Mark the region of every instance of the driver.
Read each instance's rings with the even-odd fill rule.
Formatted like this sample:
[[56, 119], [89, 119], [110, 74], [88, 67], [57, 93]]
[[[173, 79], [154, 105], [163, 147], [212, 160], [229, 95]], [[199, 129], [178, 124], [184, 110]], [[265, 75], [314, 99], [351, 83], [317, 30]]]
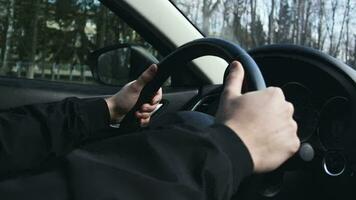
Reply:
[[[65, 160], [67, 178], [64, 192], [54, 196], [59, 198], [87, 199], [185, 199], [230, 199], [237, 191], [242, 180], [253, 173], [262, 173], [274, 170], [289, 158], [298, 150], [300, 142], [296, 134], [297, 126], [293, 118], [293, 105], [285, 100], [282, 90], [271, 86], [265, 90], [250, 92], [242, 95], [241, 91], [244, 75], [244, 70], [239, 62], [235, 61], [230, 64], [230, 71], [227, 77], [214, 124], [204, 128], [180, 124], [163, 125], [154, 129], [130, 134], [118, 134], [109, 129], [109, 124], [120, 120], [134, 105], [144, 85], [153, 78], [157, 70], [157, 65], [152, 65], [135, 81], [128, 84], [116, 94], [106, 99], [92, 99], [88, 100], [72, 98], [56, 103], [33, 105], [16, 108], [0, 114], [0, 179], [15, 178], [13, 174], [33, 174], [33, 169], [40, 169], [54, 158]], [[150, 114], [157, 106], [162, 97], [161, 89], [153, 98], [151, 104], [144, 104], [136, 114], [143, 126], [149, 122]], [[22, 194], [22, 198], [35, 198], [40, 199], [42, 194], [31, 191], [30, 194]], [[7, 193], [0, 184], [0, 194]], [[92, 139], [96, 141], [83, 145], [87, 141]], [[112, 136], [106, 139], [97, 139]]]

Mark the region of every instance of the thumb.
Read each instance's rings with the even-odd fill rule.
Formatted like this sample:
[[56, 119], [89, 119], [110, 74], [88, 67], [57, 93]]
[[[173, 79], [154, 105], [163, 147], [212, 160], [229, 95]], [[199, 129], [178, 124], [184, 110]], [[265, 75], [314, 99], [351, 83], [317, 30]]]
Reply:
[[153, 79], [157, 71], [157, 65], [155, 64], [153, 64], [148, 68], [138, 77], [136, 81], [137, 87], [142, 88], [149, 82]]
[[228, 96], [227, 95], [228, 99], [230, 97], [240, 96], [242, 88], [244, 76], [244, 70], [240, 62], [236, 61], [233, 61], [229, 66], [229, 73], [226, 78], [225, 80], [225, 84], [224, 91]]

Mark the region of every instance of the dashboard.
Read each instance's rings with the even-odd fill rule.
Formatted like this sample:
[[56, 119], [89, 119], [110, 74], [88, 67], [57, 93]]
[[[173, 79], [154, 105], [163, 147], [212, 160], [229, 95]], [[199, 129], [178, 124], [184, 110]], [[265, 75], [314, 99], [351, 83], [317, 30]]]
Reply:
[[283, 171], [283, 175], [279, 180], [265, 185], [265, 194], [276, 199], [282, 199], [286, 197], [294, 199], [356, 199], [354, 188], [356, 181], [355, 173], [356, 169], [356, 86], [355, 81], [356, 73], [350, 67], [335, 59], [318, 51], [303, 47], [288, 45], [274, 45], [260, 48], [252, 51], [251, 53], [260, 68], [268, 86], [276, 86], [281, 87], [285, 94], [286, 100], [292, 102], [295, 108], [294, 118], [298, 124], [298, 135], [302, 144], [298, 155], [286, 163], [288, 169]]
[[[329, 175], [336, 176], [347, 169], [356, 171], [354, 164], [356, 156], [355, 151], [356, 131], [355, 126], [356, 96], [355, 71], [344, 71], [344, 68], [351, 69], [350, 67], [326, 55], [314, 50], [308, 48], [292, 46], [279, 46], [266, 47], [252, 52], [255, 60], [259, 65], [266, 81], [268, 86], [276, 86], [281, 87], [285, 94], [287, 100], [294, 104], [295, 110], [294, 117], [298, 124], [298, 135], [302, 143], [310, 143], [314, 148], [317, 156], [323, 156]], [[344, 160], [344, 166], [338, 170], [336, 166], [328, 162], [330, 160]], [[336, 159], [329, 159], [330, 156]]]
[[[287, 101], [292, 102], [295, 108], [294, 118], [298, 125], [298, 136], [301, 141], [301, 150], [283, 166], [275, 172], [264, 177], [264, 181], [260, 181], [252, 187], [248, 184], [242, 185], [241, 193], [237, 199], [348, 199], [356, 199], [356, 193], [355, 189], [356, 179], [356, 72], [345, 64], [323, 53], [309, 48], [292, 45], [272, 45], [256, 49], [249, 52], [259, 66], [267, 85], [281, 87], [285, 94]], [[212, 114], [217, 107], [216, 96], [211, 95], [205, 97], [195, 109]]]

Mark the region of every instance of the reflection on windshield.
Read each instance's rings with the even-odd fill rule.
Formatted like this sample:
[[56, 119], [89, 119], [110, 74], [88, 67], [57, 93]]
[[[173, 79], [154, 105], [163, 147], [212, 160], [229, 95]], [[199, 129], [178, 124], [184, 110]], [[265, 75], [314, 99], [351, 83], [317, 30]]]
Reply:
[[356, 1], [352, 0], [271, 0], [267, 1], [263, 0], [198, 0], [194, 1], [186, 0], [172, 0], [178, 7], [202, 32], [209, 36], [221, 37], [238, 43], [245, 48], [249, 49], [267, 44], [282, 43], [289, 43], [312, 47], [323, 51], [334, 57], [339, 58], [356, 69], [356, 13], [354, 12], [356, 7]]

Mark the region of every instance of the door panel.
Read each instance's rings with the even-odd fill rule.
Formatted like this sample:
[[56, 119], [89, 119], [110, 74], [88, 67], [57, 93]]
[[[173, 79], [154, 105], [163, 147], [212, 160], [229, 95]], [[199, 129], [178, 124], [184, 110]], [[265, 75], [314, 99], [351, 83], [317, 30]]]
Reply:
[[0, 98], [0, 109], [3, 109], [36, 103], [40, 103], [58, 101], [63, 99], [67, 97], [73, 97], [73, 96], [82, 98], [85, 97], [103, 96], [113, 94], [118, 91], [119, 88], [97, 85], [85, 85], [69, 83], [54, 82], [38, 80], [34, 80], [13, 78], [8, 78], [0, 77], [0, 89], [1, 93]]
[[[59, 101], [65, 98], [70, 97], [86, 98], [95, 97], [105, 97], [116, 93], [121, 88], [117, 87], [98, 85], [85, 85], [69, 83], [55, 82], [37, 80], [21, 79], [0, 77], [0, 89], [1, 93], [0, 98], [0, 109], [2, 110], [23, 105], [38, 103], [52, 102]], [[161, 109], [165, 112], [169, 112], [176, 111], [182, 108], [199, 93], [197, 89], [165, 89], [163, 99], [167, 104]]]

